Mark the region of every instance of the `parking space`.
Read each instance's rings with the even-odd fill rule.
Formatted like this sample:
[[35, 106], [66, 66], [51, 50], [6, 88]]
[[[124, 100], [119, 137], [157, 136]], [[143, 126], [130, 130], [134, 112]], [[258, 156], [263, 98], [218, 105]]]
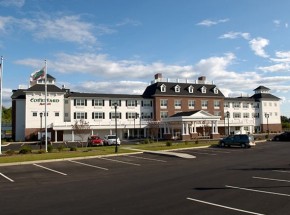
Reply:
[[[204, 210], [209, 214], [219, 215], [224, 214], [288, 214], [290, 207], [289, 203], [290, 197], [290, 162], [289, 158], [290, 146], [286, 144], [267, 143], [259, 145], [250, 149], [232, 148], [202, 148], [177, 151], [195, 155], [197, 159], [184, 159], [153, 154], [133, 154], [113, 156], [106, 156], [88, 159], [76, 159], [53, 162], [47, 162], [22, 165], [0, 167], [0, 191], [6, 194], [5, 201], [0, 196], [0, 205], [5, 214], [17, 214], [17, 209], [12, 207], [7, 199], [11, 199], [18, 202], [19, 206], [27, 206], [29, 202], [40, 201], [39, 205], [33, 204], [27, 211], [46, 208], [46, 214], [53, 214], [53, 208], [46, 207], [48, 200], [52, 204], [57, 203], [58, 207], [74, 215], [86, 211], [90, 215], [89, 208], [94, 208], [94, 213], [106, 214], [204, 214]], [[78, 199], [78, 205], [74, 205], [74, 210], [68, 209], [67, 199]], [[28, 192], [31, 199], [22, 199], [23, 194]], [[94, 203], [86, 200], [98, 197], [98, 201]], [[84, 204], [86, 208], [79, 206]], [[109, 208], [108, 205], [115, 205]], [[134, 201], [134, 205], [129, 203]]]

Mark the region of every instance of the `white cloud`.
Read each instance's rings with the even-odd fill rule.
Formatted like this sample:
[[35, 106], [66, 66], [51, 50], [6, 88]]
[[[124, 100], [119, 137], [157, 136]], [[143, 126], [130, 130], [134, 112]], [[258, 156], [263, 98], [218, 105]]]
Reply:
[[142, 23], [136, 20], [133, 20], [129, 18], [127, 18], [122, 21], [116, 24], [116, 26], [119, 26], [117, 27], [122, 26], [130, 25], [133, 26], [140, 26], [141, 24]]
[[215, 25], [222, 23], [228, 22], [229, 20], [230, 19], [226, 19], [214, 20], [207, 19], [202, 21], [198, 23], [197, 24], [197, 25], [209, 27]]
[[16, 7], [20, 8], [24, 6], [25, 2], [25, 0], [0, 0], [0, 6], [9, 7]]
[[259, 38], [255, 38], [250, 41], [249, 42], [251, 48], [257, 56], [259, 56], [265, 58], [269, 57], [266, 53], [264, 49], [268, 44], [269, 46], [269, 40], [264, 38], [258, 37]]
[[229, 32], [227, 33], [226, 33], [219, 37], [221, 39], [233, 39], [242, 38], [246, 40], [249, 40], [250, 38], [250, 33], [236, 32]]

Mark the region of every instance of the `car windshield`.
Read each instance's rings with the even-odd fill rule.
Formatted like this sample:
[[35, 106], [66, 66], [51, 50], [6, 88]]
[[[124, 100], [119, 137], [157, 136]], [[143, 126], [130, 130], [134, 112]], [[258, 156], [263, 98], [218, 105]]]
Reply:
[[112, 135], [108, 136], [108, 139], [116, 139], [116, 136], [115, 135]]

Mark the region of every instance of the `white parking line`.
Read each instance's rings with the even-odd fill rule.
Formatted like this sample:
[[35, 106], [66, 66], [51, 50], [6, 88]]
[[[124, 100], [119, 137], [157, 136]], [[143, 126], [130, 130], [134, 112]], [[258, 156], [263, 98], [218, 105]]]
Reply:
[[199, 150], [202, 151], [206, 151], [207, 153], [207, 151], [211, 152], [220, 153], [227, 153], [227, 154], [232, 152], [222, 150], [220, 149], [198, 149], [199, 152]]
[[213, 203], [200, 200], [191, 198], [187, 198], [187, 200], [189, 200], [202, 203], [214, 206], [228, 209], [232, 210], [246, 213], [251, 214], [260, 215], [264, 215], [264, 214], [253, 212], [240, 209], [236, 208], [234, 208], [226, 206]]
[[66, 176], [67, 174], [54, 170], [43, 166], [36, 164], [32, 164], [34, 165], [41, 168], [54, 172], [59, 174], [64, 175]]
[[148, 160], [160, 162], [167, 162], [167, 161], [155, 159], [149, 158], [140, 157], [136, 156], [128, 155], [126, 156], [129, 157], [140, 159]]
[[100, 157], [99, 159], [107, 160], [110, 161], [122, 163], [131, 165], [140, 166], [142, 165], [134, 163], [133, 163], [122, 161], [112, 159]]
[[88, 164], [76, 161], [72, 160], [67, 160], [70, 162], [71, 162], [83, 165], [95, 168], [105, 170], [109, 170], [109, 169], [101, 167]]
[[253, 178], [258, 179], [266, 180], [277, 181], [282, 182], [286, 182], [290, 183], [290, 180], [285, 180], [279, 179], [269, 178], [257, 177], [253, 176]]
[[208, 155], [213, 155], [214, 156], [218, 154], [216, 154], [204, 152], [194, 152], [194, 154]]
[[290, 195], [288, 194], [278, 193], [265, 191], [252, 189], [245, 188], [239, 187], [230, 186], [226, 185], [225, 187], [236, 189], [244, 190], [248, 191], [257, 192], [269, 194], [276, 195], [285, 196], [290, 197]]
[[1, 173], [0, 174], [2, 176], [11, 182], [13, 182], [15, 181]]
[[277, 170], [272, 170], [276, 172], [286, 173], [290, 173], [290, 171]]

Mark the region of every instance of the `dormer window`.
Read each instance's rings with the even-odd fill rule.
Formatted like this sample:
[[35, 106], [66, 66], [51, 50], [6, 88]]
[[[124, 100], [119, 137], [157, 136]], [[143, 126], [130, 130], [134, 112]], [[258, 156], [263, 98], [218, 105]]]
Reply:
[[180, 90], [180, 86], [178, 85], [177, 84], [174, 88], [176, 93], [177, 91], [179, 94]]
[[166, 92], [166, 87], [163, 83], [160, 87], [161, 92]]
[[205, 86], [204, 85], [201, 89], [202, 94], [203, 93], [206, 93], [206, 89], [207, 90]]
[[218, 94], [219, 92], [219, 91], [216, 86], [214, 89], [214, 94]]
[[194, 91], [194, 88], [191, 84], [188, 88], [188, 92], [191, 93], [195, 92]]

